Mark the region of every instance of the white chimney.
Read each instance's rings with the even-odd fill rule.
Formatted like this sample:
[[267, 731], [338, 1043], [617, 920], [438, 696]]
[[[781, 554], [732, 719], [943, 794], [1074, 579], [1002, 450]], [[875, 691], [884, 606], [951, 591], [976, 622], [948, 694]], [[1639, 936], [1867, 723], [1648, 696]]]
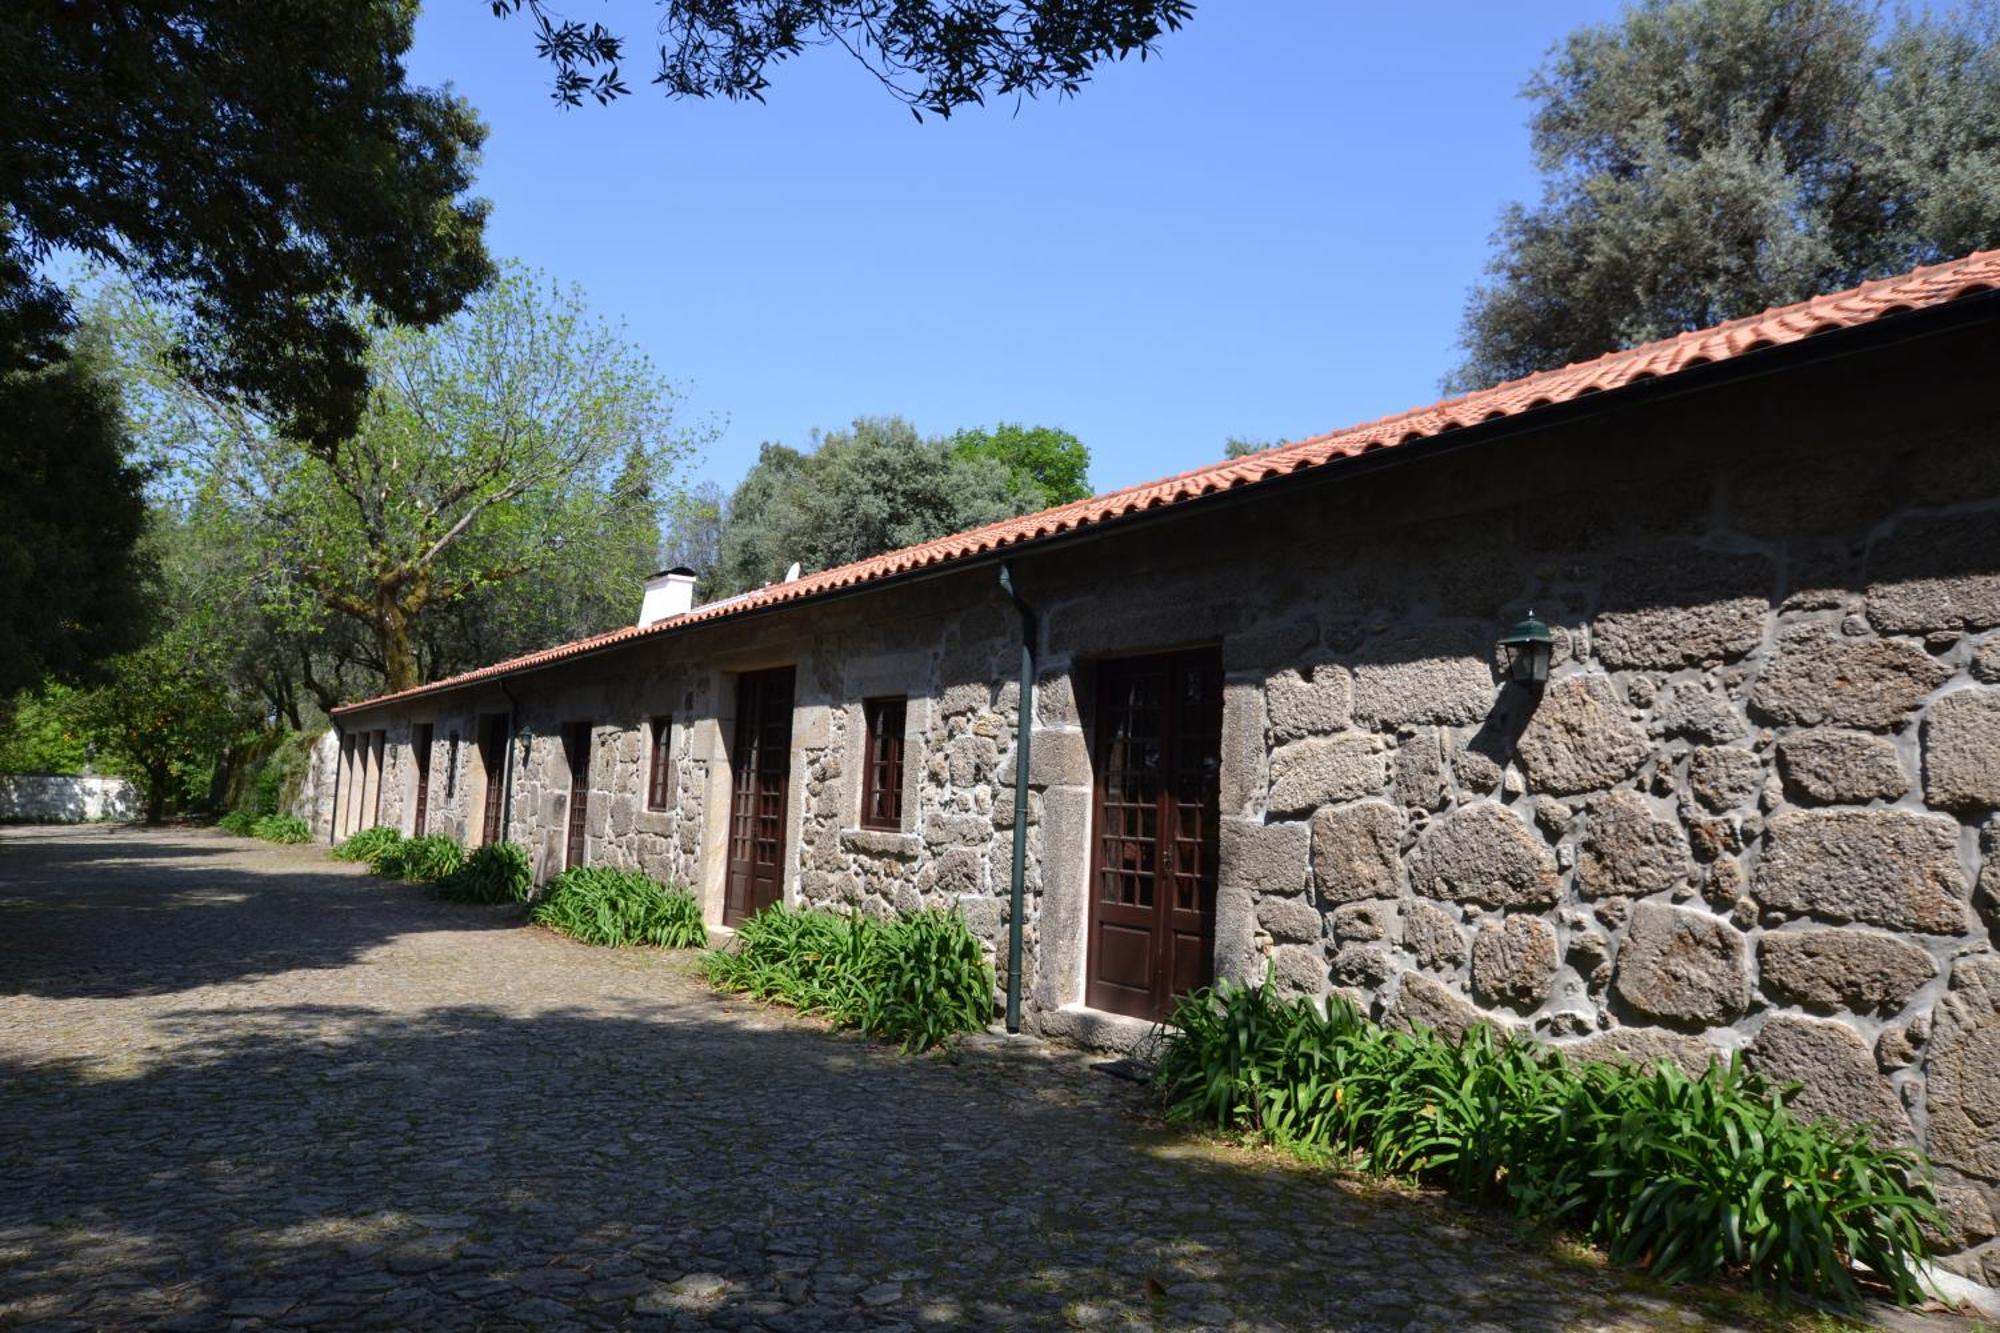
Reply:
[[641, 627], [684, 614], [692, 609], [697, 576], [694, 570], [684, 567], [676, 567], [657, 573], [647, 580], [637, 624]]

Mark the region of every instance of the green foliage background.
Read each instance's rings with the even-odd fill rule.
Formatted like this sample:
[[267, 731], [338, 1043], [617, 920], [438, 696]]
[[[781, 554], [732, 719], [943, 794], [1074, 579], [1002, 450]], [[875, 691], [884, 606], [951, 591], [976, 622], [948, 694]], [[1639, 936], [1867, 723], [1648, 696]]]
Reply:
[[1533, 152], [1545, 183], [1539, 204], [1512, 207], [1501, 217], [1487, 283], [1472, 295], [1463, 330], [1468, 357], [1446, 387], [1470, 389], [1734, 318], [2000, 243], [2000, 7], [1987, 0], [1936, 10], [1885, 11], [1868, 0], [1642, 0], [1615, 23], [1576, 30], [1527, 84]]
[[889, 416], [857, 419], [848, 430], [828, 433], [809, 452], [766, 442], [756, 463], [730, 497], [720, 528], [715, 592], [726, 596], [780, 580], [794, 561], [808, 574], [1048, 506], [1051, 494], [1070, 495], [1087, 485], [1088, 452], [1071, 435], [1042, 428], [1001, 427], [998, 432], [964, 432], [953, 439], [925, 438], [904, 418]]

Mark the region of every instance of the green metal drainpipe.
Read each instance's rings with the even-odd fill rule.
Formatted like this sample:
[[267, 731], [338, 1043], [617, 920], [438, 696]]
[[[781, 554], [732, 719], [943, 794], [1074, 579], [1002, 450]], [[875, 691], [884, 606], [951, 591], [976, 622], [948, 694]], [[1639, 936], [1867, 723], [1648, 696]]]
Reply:
[[1037, 675], [1036, 660], [1037, 624], [1035, 614], [1016, 591], [1009, 561], [999, 563], [999, 584], [1021, 616], [1021, 649], [1017, 709], [1014, 815], [1010, 901], [1008, 981], [1006, 1004], [1006, 1030], [1012, 1035], [1021, 1031], [1023, 929], [1028, 812], [1028, 788], [1034, 712], [1033, 691]]

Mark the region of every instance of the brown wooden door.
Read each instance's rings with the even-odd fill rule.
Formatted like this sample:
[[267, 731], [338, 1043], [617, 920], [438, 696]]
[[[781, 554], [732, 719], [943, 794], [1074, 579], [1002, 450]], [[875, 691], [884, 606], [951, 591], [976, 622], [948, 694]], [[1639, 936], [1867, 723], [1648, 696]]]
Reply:
[[1100, 667], [1090, 953], [1086, 1000], [1094, 1008], [1155, 1020], [1166, 1017], [1175, 998], [1207, 983], [1213, 976], [1222, 676], [1219, 649], [1209, 648], [1103, 662]]
[[567, 819], [567, 833], [564, 864], [565, 868], [585, 865], [589, 789], [591, 728], [589, 723], [575, 723], [568, 728], [565, 740], [570, 773]]
[[732, 752], [732, 792], [729, 855], [723, 919], [725, 925], [735, 925], [782, 899], [786, 807], [790, 759], [794, 669], [787, 667], [739, 676], [734, 748]]
[[429, 724], [418, 724], [413, 727], [412, 748], [415, 770], [415, 785], [412, 836], [421, 836], [425, 834], [428, 809], [431, 764], [432, 728]]

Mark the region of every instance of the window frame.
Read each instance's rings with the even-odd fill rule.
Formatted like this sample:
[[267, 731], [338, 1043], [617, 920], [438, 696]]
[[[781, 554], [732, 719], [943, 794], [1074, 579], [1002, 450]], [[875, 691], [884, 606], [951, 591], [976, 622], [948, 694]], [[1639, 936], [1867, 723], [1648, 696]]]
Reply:
[[646, 792], [646, 808], [649, 812], [661, 813], [673, 810], [677, 796], [677, 768], [673, 756], [673, 714], [663, 713], [654, 716], [648, 721], [649, 743]]
[[[904, 829], [903, 812], [907, 754], [906, 737], [909, 698], [904, 694], [868, 697], [861, 702], [864, 722], [863, 737], [860, 828], [901, 833]], [[883, 726], [884, 714], [893, 710], [894, 726], [885, 730]]]

